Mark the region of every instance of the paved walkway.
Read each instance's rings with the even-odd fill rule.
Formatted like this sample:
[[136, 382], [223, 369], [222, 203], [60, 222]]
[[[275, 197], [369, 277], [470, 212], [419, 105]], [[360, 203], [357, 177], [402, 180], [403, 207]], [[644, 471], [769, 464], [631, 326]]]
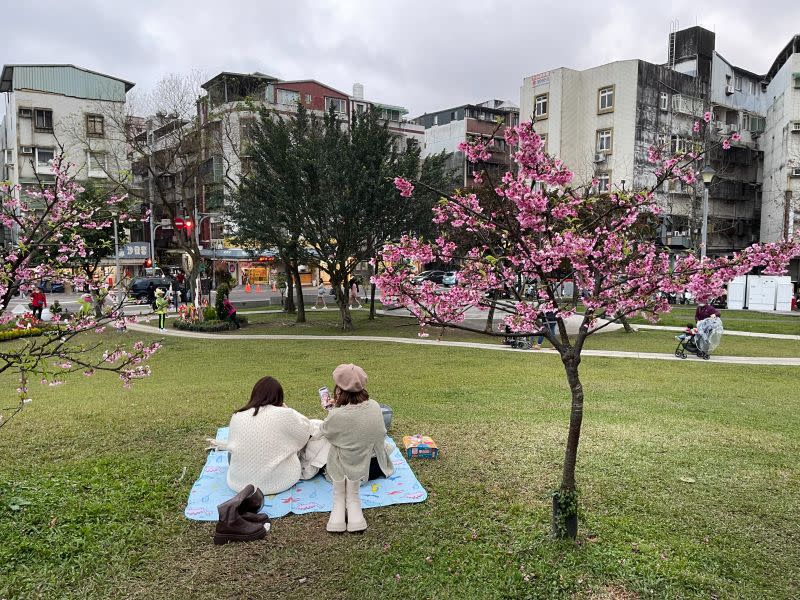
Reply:
[[[183, 331], [170, 328], [160, 332], [152, 327], [139, 324], [130, 324], [127, 329], [149, 333], [156, 333], [167, 336], [221, 341], [228, 340], [263, 340], [330, 341], [376, 342], [430, 346], [466, 348], [519, 353], [540, 353], [558, 355], [553, 349], [531, 350], [517, 350], [504, 345], [471, 342], [441, 341], [426, 339], [376, 336], [340, 335], [291, 335], [269, 334], [221, 334]], [[788, 366], [800, 366], [800, 358], [720, 356], [715, 356], [706, 361], [692, 357], [686, 360], [729, 364]], [[594, 350], [585, 349], [581, 352], [584, 357], [588, 356], [680, 361], [674, 354]]]

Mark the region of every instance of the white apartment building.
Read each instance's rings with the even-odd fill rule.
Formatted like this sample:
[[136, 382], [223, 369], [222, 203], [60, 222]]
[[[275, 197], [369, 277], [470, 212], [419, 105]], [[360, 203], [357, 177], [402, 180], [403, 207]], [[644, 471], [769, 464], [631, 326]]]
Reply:
[[[124, 136], [105, 115], [121, 112], [126, 100], [126, 94], [135, 84], [121, 79], [72, 65], [5, 65], [0, 76], [0, 92], [4, 93], [3, 104], [4, 114], [0, 128], [0, 148], [2, 152], [2, 179], [21, 186], [36, 184], [39, 179], [45, 182], [52, 180], [51, 161], [61, 153], [73, 166], [71, 172], [78, 180], [91, 178], [101, 182], [107, 179], [110, 169], [127, 169], [129, 165], [119, 163], [117, 157], [126, 155]], [[6, 232], [6, 239], [10, 238], [10, 232]]]
[[[800, 65], [797, 37], [785, 48], [766, 76], [730, 64], [715, 48], [715, 34], [698, 26], [670, 34], [667, 63], [658, 65], [635, 59], [615, 62], [581, 71], [565, 68], [551, 69], [523, 79], [521, 90], [521, 120], [534, 119], [536, 131], [545, 138], [548, 152], [560, 157], [575, 172], [577, 181], [599, 180], [601, 189], [649, 186], [655, 184], [654, 167], [645, 159], [650, 145], [661, 145], [673, 152], [710, 147], [737, 131], [742, 137], [730, 150], [714, 149], [706, 158], [718, 173], [710, 189], [709, 214], [709, 254], [726, 254], [759, 240], [771, 241], [789, 233], [798, 205], [800, 174], [795, 178], [794, 164], [800, 167], [800, 125], [794, 125], [800, 118]], [[689, 186], [673, 181], [657, 191], [658, 200], [666, 209], [659, 237], [662, 243], [681, 251], [699, 247], [702, 184]], [[705, 138], [697, 147], [691, 127], [707, 110], [714, 114]]]
[[[761, 227], [761, 240], [774, 241], [796, 235], [800, 230], [800, 34], [791, 40], [778, 56], [765, 77], [766, 87], [764, 98], [766, 128], [761, 140], [764, 156]], [[793, 279], [797, 282], [800, 269], [795, 265]]]

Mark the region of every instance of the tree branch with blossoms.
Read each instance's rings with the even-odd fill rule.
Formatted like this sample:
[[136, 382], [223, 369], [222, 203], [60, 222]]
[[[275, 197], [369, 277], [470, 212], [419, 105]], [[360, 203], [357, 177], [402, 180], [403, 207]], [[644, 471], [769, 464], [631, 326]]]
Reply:
[[124, 385], [129, 387], [133, 380], [150, 375], [148, 360], [160, 347], [160, 342], [136, 342], [128, 348], [116, 342], [102, 353], [100, 348], [108, 342], [107, 337], [85, 342], [85, 334], [103, 334], [108, 327], [123, 332], [136, 317], [125, 316], [123, 310], [127, 291], [123, 288], [107, 309], [97, 314], [92, 310], [83, 310], [72, 318], [54, 314], [49, 322], [39, 322], [30, 313], [18, 317], [8, 310], [14, 295], [32, 292], [43, 280], [70, 281], [75, 288], [96, 286], [80, 274], [69, 273], [93, 251], [84, 238], [85, 231], [101, 231], [112, 227], [111, 213], [121, 222], [131, 219], [126, 196], [82, 196], [83, 189], [69, 174], [71, 166], [60, 155], [52, 163], [53, 183], [40, 181], [34, 189], [0, 184], [0, 225], [11, 229], [13, 243], [1, 250], [3, 265], [0, 275], [0, 325], [8, 329], [34, 329], [39, 335], [0, 343], [0, 373], [14, 372], [18, 374], [17, 404], [0, 410], [0, 427], [5, 426], [31, 399], [29, 381], [35, 375], [45, 384], [53, 386], [64, 383], [68, 375], [81, 371], [88, 377], [99, 371], [117, 372]]
[[[406, 236], [383, 247], [381, 273], [373, 280], [381, 288], [383, 303], [406, 307], [424, 327], [432, 325], [486, 333], [463, 323], [470, 308], [486, 309], [486, 298], [506, 294], [511, 298], [498, 306], [504, 314], [500, 331], [490, 331], [489, 336], [544, 336], [560, 355], [571, 392], [570, 422], [558, 498], [565, 500], [576, 495], [575, 469], [585, 396], [579, 374], [582, 350], [587, 337], [619, 319], [640, 313], [652, 320], [671, 309], [665, 295], [689, 290], [700, 303], [720, 296], [727, 281], [761, 267], [766, 273], [783, 272], [791, 258], [800, 255], [800, 243], [796, 240], [754, 245], [730, 257], [700, 259], [691, 254], [676, 255], [654, 241], [657, 222], [662, 211], [653, 192], [665, 181], [678, 178], [691, 186], [698, 181], [696, 168], [704, 153], [692, 152], [666, 156], [660, 148], [651, 148], [647, 156], [654, 166], [655, 184], [644, 190], [598, 190], [598, 182], [574, 187], [572, 174], [560, 160], [546, 154], [531, 122], [505, 130], [506, 144], [517, 148], [513, 156], [515, 166], [495, 188], [491, 204], [472, 191], [447, 195], [434, 207], [433, 220], [440, 230], [433, 241]], [[413, 284], [414, 266], [437, 262], [460, 268], [454, 286], [442, 290], [430, 282]], [[486, 148], [480, 141], [463, 147], [468, 161], [476, 163], [486, 159]], [[411, 197], [415, 183], [399, 177], [394, 182], [402, 197]], [[580, 300], [562, 298], [561, 285], [569, 279], [580, 293]], [[557, 333], [551, 333], [547, 322], [556, 322]], [[731, 145], [726, 137], [721, 147]]]

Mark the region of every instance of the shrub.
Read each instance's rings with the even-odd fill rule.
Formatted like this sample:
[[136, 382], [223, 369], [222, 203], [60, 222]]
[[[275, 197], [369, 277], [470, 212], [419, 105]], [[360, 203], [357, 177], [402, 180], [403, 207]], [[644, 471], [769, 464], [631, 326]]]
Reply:
[[[209, 332], [227, 331], [235, 327], [230, 321], [214, 320], [209, 320], [191, 323], [186, 321], [174, 320], [172, 325], [177, 329], [186, 331]], [[243, 327], [247, 325], [247, 319], [243, 317], [239, 317], [240, 323]]]
[[213, 307], [208, 306], [204, 309], [203, 316], [203, 321], [213, 321], [218, 320], [217, 310]]
[[45, 331], [45, 329], [36, 327], [21, 329], [22, 328], [7, 329], [0, 332], [0, 341], [8, 341], [10, 340], [28, 337], [36, 337], [42, 335]]

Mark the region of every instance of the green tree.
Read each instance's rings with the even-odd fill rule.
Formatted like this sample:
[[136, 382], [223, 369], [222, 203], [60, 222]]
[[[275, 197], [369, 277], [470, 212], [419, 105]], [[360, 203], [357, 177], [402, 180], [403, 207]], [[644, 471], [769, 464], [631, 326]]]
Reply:
[[445, 154], [422, 160], [419, 144], [396, 137], [374, 111], [355, 114], [348, 128], [332, 111], [319, 118], [299, 105], [296, 115], [285, 117], [263, 109], [252, 135], [250, 176], [241, 183], [228, 212], [239, 242], [255, 249], [275, 248], [291, 264], [300, 303], [303, 297], [299, 287], [299, 264], [315, 261], [329, 277], [335, 293], [343, 331], [353, 328], [348, 302], [348, 289], [359, 263], [372, 259], [385, 242], [404, 233], [422, 233], [430, 221], [430, 209], [437, 197], [423, 195], [408, 202], [398, 202], [392, 179], [399, 173], [428, 180], [435, 187], [446, 188]]

